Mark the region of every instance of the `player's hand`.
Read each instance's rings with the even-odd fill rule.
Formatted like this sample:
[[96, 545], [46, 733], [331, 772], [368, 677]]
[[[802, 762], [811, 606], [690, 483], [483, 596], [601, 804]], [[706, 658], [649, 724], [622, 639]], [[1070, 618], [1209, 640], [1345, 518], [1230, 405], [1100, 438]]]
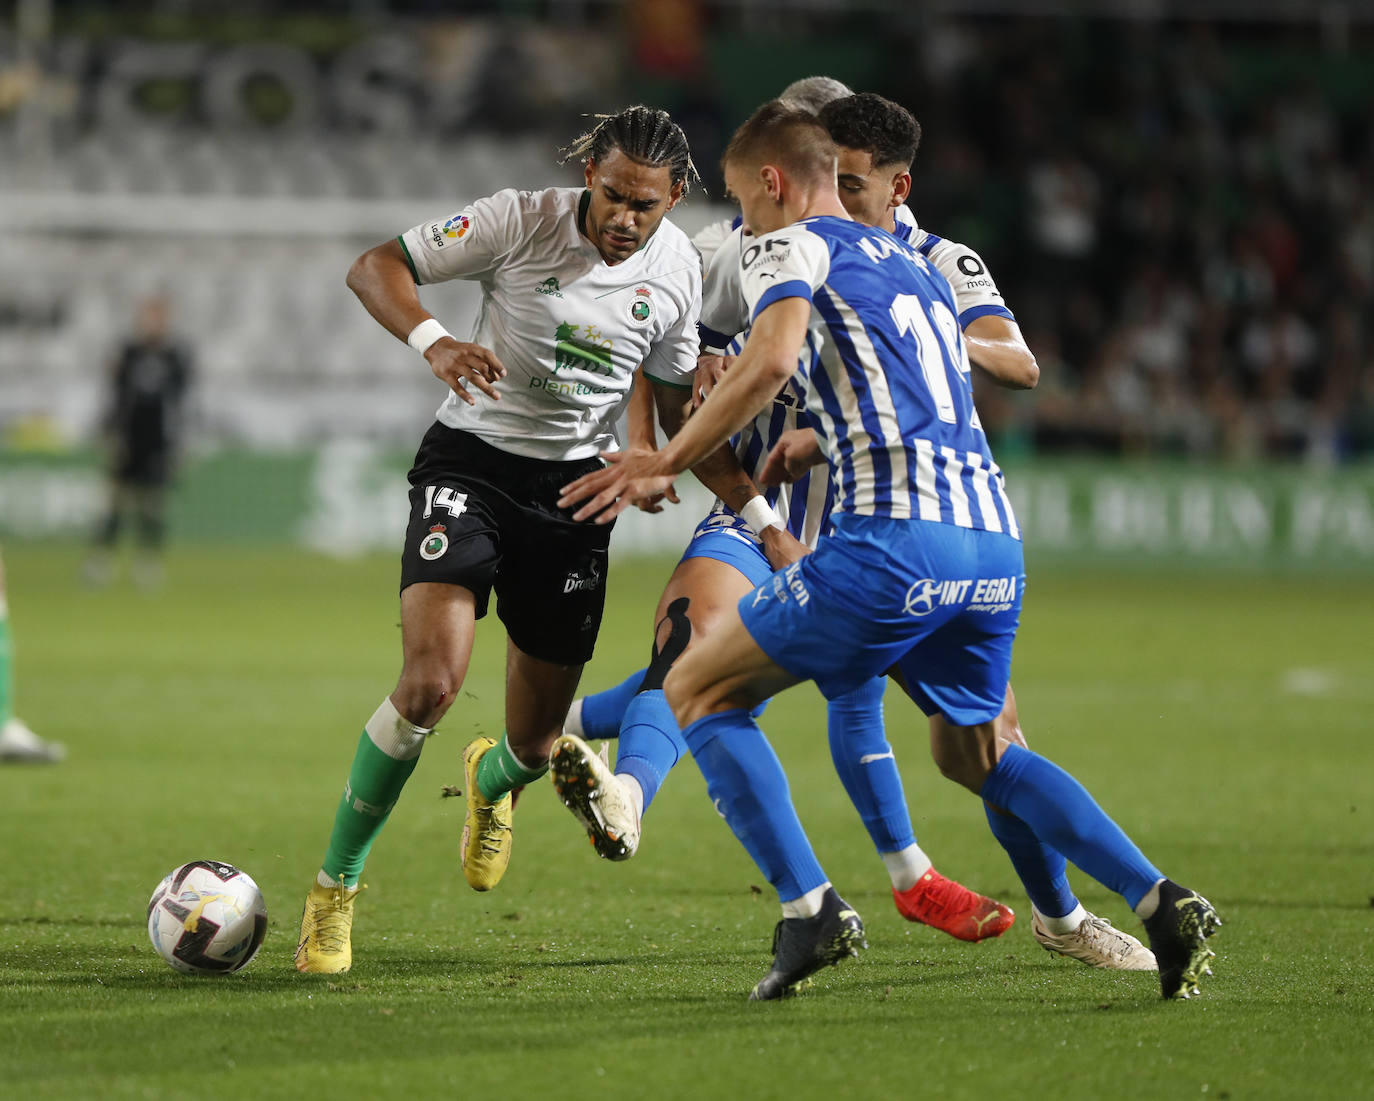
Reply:
[[810, 468], [825, 461], [815, 432], [809, 428], [799, 428], [783, 433], [767, 457], [757, 479], [759, 485], [770, 486], [794, 482], [804, 475]]
[[771, 567], [775, 570], [783, 568], [811, 553], [810, 548], [781, 527], [770, 525], [764, 529], [760, 536], [764, 552]]
[[608, 523], [631, 505], [643, 501], [655, 503], [655, 498], [676, 497], [672, 492], [673, 475], [665, 473], [660, 451], [637, 450], [601, 453], [601, 457], [609, 463], [606, 467], [588, 474], [564, 487], [557, 506], [569, 509], [581, 502], [586, 502], [572, 516], [579, 521], [591, 519], [600, 524]]
[[669, 485], [665, 492], [635, 502], [637, 508], [642, 512], [654, 514], [663, 512], [662, 502], [666, 501], [672, 504], [679, 504], [680, 500], [673, 486]]
[[506, 369], [494, 353], [480, 345], [460, 342], [451, 337], [442, 337], [426, 350], [425, 357], [430, 364], [434, 375], [449, 386], [458, 397], [469, 405], [476, 405], [476, 399], [468, 390], [469, 383], [493, 400], [500, 400], [500, 395], [492, 384], [506, 376]]
[[699, 407], [738, 357], [707, 354], [698, 357], [692, 393], [692, 402], [693, 408]]

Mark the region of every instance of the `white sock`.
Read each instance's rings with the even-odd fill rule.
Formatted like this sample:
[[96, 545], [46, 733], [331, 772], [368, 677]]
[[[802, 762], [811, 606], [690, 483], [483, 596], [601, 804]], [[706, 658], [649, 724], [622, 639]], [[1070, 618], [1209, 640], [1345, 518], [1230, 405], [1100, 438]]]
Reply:
[[901, 893], [913, 887], [933, 866], [933, 862], [915, 842], [898, 852], [879, 854], [888, 872], [893, 888]]
[[1160, 899], [1160, 885], [1164, 882], [1162, 878], [1155, 883], [1134, 908], [1134, 912], [1143, 920], [1147, 920], [1154, 915], [1158, 908]]
[[586, 738], [581, 718], [584, 697], [579, 697], [573, 701], [563, 723], [563, 732], [581, 738]]
[[1081, 903], [1077, 903], [1074, 908], [1068, 914], [1058, 917], [1046, 916], [1032, 905], [1033, 912], [1045, 930], [1051, 934], [1058, 936], [1070, 933], [1077, 929], [1087, 917], [1087, 913]]
[[621, 784], [629, 795], [635, 807], [637, 821], [642, 820], [644, 808], [644, 795], [642, 787], [638, 779], [633, 775], [626, 773], [616, 773], [616, 778]]
[[339, 881], [330, 877], [322, 868], [317, 875], [317, 885], [328, 888], [334, 888], [339, 886]]
[[826, 882], [797, 898], [782, 903], [782, 913], [784, 918], [810, 918], [815, 916], [819, 913], [825, 893], [831, 886], [830, 881]]
[[427, 737], [433, 735], [433, 729], [416, 726], [401, 716], [388, 696], [382, 702], [365, 725], [365, 731], [376, 748], [393, 760], [406, 761], [419, 756]]

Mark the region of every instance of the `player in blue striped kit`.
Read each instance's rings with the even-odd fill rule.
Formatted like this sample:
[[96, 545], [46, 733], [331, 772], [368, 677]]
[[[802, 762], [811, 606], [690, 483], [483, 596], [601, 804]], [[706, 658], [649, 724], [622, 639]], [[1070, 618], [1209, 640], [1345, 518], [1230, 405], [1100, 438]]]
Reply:
[[813, 679], [830, 699], [889, 669], [929, 718], [932, 751], [941, 769], [1126, 899], [1145, 923], [1166, 998], [1193, 994], [1212, 954], [1205, 943], [1220, 923], [1209, 902], [1164, 877], [1070, 775], [1036, 753], [998, 738], [996, 720], [1005, 699], [1024, 578], [1020, 533], [972, 405], [968, 363], [949, 287], [917, 252], [887, 233], [852, 223], [835, 193], [835, 147], [816, 119], [776, 102], [764, 106], [735, 134], [725, 156], [726, 181], [758, 237], [741, 258], [753, 329], [741, 359], [682, 432], [661, 452], [624, 456], [567, 487], [560, 503], [584, 502], [577, 515], [608, 520], [631, 503], [662, 492], [674, 476], [740, 429], [799, 368], [806, 376], [807, 408], [815, 415], [819, 456], [829, 463], [837, 494], [832, 530], [814, 553], [773, 574], [716, 627], [711, 646], [690, 649], [668, 674], [664, 690], [715, 803], [760, 867], [811, 913], [779, 923], [773, 968], [754, 990], [757, 998], [786, 995], [816, 969], [851, 954], [862, 934], [858, 918], [798, 846], [786, 807], [786, 781], [749, 709], [800, 680]]
[[[668, 773], [686, 753], [686, 745], [660, 688], [668, 668], [690, 641], [700, 643], [724, 614], [779, 566], [787, 565], [813, 548], [828, 519], [832, 498], [828, 478], [804, 474], [793, 484], [754, 497], [740, 513], [718, 498], [700, 524], [667, 585], [654, 617], [659, 626], [652, 661], [613, 688], [577, 702], [551, 755], [551, 775], [562, 799], [582, 822], [598, 854], [613, 860], [628, 859], [638, 848], [642, 818]], [[886, 679], [879, 676], [828, 703], [828, 729], [833, 761], [889, 875], [895, 906], [909, 920], [922, 922], [967, 942], [1001, 936], [1015, 921], [1011, 909], [940, 874], [916, 840], [894, 754], [885, 734], [882, 705]], [[739, 255], [747, 241], [737, 226], [709, 255], [703, 295], [703, 341], [712, 352], [734, 355], [740, 350], [739, 338], [725, 337], [748, 327], [739, 282]], [[800, 379], [793, 377], [731, 443], [745, 474], [754, 479], [785, 433], [811, 424]], [[620, 737], [613, 773], [581, 739]], [[799, 106], [818, 106], [801, 102], [790, 88], [782, 97]], [[841, 95], [849, 91], [832, 80]], [[970, 308], [983, 308], [983, 297]]]

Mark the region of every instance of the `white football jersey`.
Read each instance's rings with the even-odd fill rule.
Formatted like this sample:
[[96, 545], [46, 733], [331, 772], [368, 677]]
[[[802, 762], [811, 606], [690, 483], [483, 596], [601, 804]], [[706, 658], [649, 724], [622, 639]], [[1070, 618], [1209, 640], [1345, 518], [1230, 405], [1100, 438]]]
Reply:
[[436, 413], [440, 423], [474, 434], [503, 451], [548, 460], [576, 460], [617, 448], [614, 429], [640, 365], [653, 380], [686, 390], [691, 386], [697, 353], [701, 282], [699, 259], [686, 235], [666, 219], [638, 252], [619, 264], [609, 266], [579, 229], [589, 194], [581, 188], [552, 188], [536, 192], [505, 190], [476, 201], [453, 215], [413, 227], [399, 238], [419, 285], [463, 277], [480, 282], [483, 300], [471, 341], [492, 350], [508, 371], [496, 387], [502, 399], [495, 403], [474, 389], [475, 407], [451, 394]]
[[906, 241], [929, 260], [946, 278], [954, 292], [960, 327], [964, 328], [978, 317], [992, 315], [1014, 320], [981, 257], [968, 246], [936, 236], [919, 227], [909, 207], [904, 204], [895, 209], [895, 236]]

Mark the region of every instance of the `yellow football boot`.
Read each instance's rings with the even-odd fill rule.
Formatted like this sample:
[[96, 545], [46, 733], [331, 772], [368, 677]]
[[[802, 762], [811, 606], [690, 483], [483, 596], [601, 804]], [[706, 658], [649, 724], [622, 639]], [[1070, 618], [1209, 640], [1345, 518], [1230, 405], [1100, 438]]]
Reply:
[[307, 896], [301, 922], [300, 937], [294, 957], [296, 970], [307, 973], [334, 974], [348, 971], [351, 966], [351, 931], [354, 901], [363, 886], [346, 887], [341, 884], [333, 887], [322, 886], [317, 883]]
[[489, 802], [483, 795], [477, 783], [477, 773], [480, 760], [496, 743], [489, 738], [479, 737], [465, 747], [463, 754], [466, 782], [466, 812], [461, 841], [461, 862], [466, 880], [474, 890], [488, 891], [499, 883], [509, 863], [512, 843], [512, 821], [513, 805], [511, 794], [507, 792], [494, 802]]

